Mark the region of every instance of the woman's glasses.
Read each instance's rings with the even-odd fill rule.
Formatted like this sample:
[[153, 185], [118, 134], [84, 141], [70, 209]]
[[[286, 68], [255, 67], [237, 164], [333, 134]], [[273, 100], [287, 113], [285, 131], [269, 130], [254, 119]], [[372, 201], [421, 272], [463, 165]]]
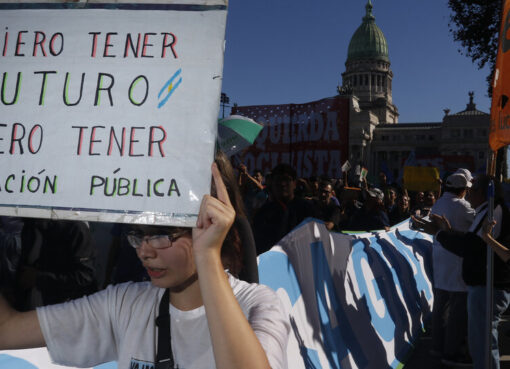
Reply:
[[145, 242], [155, 249], [162, 249], [166, 248], [171, 247], [173, 243], [183, 236], [191, 233], [191, 229], [181, 228], [176, 228], [166, 234], [154, 235], [146, 235], [140, 232], [134, 231], [127, 233], [127, 239], [130, 245], [136, 249], [140, 248], [144, 242]]

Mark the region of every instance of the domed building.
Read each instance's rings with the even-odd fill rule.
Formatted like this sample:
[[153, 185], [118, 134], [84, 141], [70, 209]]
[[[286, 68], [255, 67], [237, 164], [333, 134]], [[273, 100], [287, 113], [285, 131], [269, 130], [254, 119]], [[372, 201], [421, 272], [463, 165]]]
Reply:
[[258, 137], [256, 143], [245, 150], [238, 159], [252, 171], [257, 168], [267, 172], [280, 162], [290, 163], [297, 171], [298, 175], [304, 177], [325, 175], [331, 178], [343, 178], [342, 167], [348, 159], [354, 173], [358, 165], [364, 166], [373, 180], [382, 169], [396, 181], [400, 176], [405, 162], [411, 166], [437, 166], [443, 174], [462, 166], [476, 172], [484, 169], [487, 158], [490, 115], [476, 109], [473, 93], [469, 93], [469, 102], [464, 110], [452, 115], [447, 108], [442, 122], [418, 123], [400, 123], [398, 110], [392, 99], [392, 82], [394, 77], [391, 67], [388, 43], [383, 32], [376, 23], [371, 0], [367, 0], [361, 24], [354, 32], [350, 41], [344, 71], [341, 75], [342, 83], [338, 88], [338, 95], [306, 103], [234, 107], [232, 113], [249, 117], [263, 124], [264, 128]]
[[380, 28], [376, 25], [374, 16], [372, 12], [373, 7], [371, 1], [369, 0], [366, 6], [366, 13], [362, 23], [354, 33], [349, 44], [347, 60], [345, 64], [346, 70], [342, 75], [343, 86], [347, 86], [352, 89], [352, 93], [359, 99], [359, 109], [364, 110], [371, 110], [378, 118], [380, 123], [398, 123], [398, 110], [392, 102], [392, 84], [393, 74], [390, 68], [390, 63], [386, 38]]
[[398, 110], [392, 99], [392, 84], [393, 74], [391, 70], [387, 41], [381, 29], [376, 25], [371, 0], [365, 5], [366, 11], [361, 24], [354, 33], [349, 44], [345, 71], [342, 75], [342, 87], [337, 88], [340, 95], [349, 96], [352, 100], [349, 121], [349, 160], [353, 163], [362, 163], [374, 177], [382, 168], [396, 179], [400, 176], [403, 165], [412, 152], [415, 165], [426, 165], [439, 166], [444, 172], [457, 167], [465, 167], [473, 171], [481, 171], [486, 166], [490, 115], [476, 109], [473, 92], [469, 92], [469, 101], [465, 110], [451, 115], [449, 109], [445, 109], [445, 115], [442, 122], [418, 123], [398, 123]]

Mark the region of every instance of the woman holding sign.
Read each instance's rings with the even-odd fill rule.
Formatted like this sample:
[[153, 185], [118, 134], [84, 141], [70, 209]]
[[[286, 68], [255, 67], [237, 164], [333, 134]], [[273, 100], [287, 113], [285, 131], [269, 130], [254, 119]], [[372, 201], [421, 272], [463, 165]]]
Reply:
[[236, 263], [229, 250], [235, 243], [228, 234], [236, 215], [217, 165], [213, 164], [212, 171], [217, 197], [205, 195], [201, 204], [196, 227], [192, 229], [168, 227], [135, 226], [128, 240], [136, 248], [138, 256], [151, 277], [151, 282], [129, 283], [113, 286], [93, 295], [62, 304], [43, 307], [31, 312], [21, 313], [12, 310], [0, 295], [0, 349], [11, 349], [47, 346], [53, 360], [59, 364], [85, 367], [116, 360], [120, 369], [133, 367], [178, 368], [286, 368], [286, 349], [289, 327], [278, 298], [274, 292], [265, 286], [245, 283], [225, 272], [225, 268]]

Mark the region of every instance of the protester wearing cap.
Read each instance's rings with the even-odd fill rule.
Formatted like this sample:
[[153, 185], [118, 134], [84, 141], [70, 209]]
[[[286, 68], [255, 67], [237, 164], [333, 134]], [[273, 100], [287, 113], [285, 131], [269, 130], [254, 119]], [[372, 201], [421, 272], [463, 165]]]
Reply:
[[[432, 251], [433, 259], [434, 301], [432, 320], [432, 354], [442, 357], [444, 364], [456, 364], [468, 361], [464, 354], [465, 350], [464, 344], [467, 334], [467, 312], [466, 308], [467, 288], [462, 277], [462, 259], [447, 250], [434, 238]], [[431, 210], [431, 214], [443, 215], [450, 220], [452, 228], [464, 232], [468, 231], [474, 219], [475, 211], [464, 198], [471, 185], [471, 175], [469, 171], [459, 170], [447, 177], [445, 184], [445, 193], [436, 201]]]
[[473, 181], [473, 177], [471, 173], [468, 169], [464, 168], [459, 168], [453, 173], [456, 174], [461, 174], [465, 177], [467, 181], [470, 185], [467, 187], [471, 187], [471, 182]]
[[364, 191], [366, 197], [362, 208], [356, 211], [353, 215], [346, 227], [346, 230], [359, 231], [370, 231], [387, 229], [390, 225], [388, 215], [385, 210], [384, 203], [384, 193], [378, 188], [371, 188]]
[[461, 172], [459, 170], [447, 177], [446, 185], [447, 187], [456, 188], [471, 188], [472, 184], [472, 178], [470, 174], [466, 169], [467, 173]]

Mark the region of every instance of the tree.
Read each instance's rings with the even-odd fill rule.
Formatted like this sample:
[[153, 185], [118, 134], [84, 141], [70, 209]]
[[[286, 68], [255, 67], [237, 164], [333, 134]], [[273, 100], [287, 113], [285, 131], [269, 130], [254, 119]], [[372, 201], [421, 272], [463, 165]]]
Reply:
[[449, 0], [448, 5], [452, 12], [450, 16], [449, 28], [453, 35], [455, 41], [460, 42], [463, 48], [459, 52], [471, 58], [474, 63], [481, 69], [486, 65], [490, 66], [491, 72], [487, 79], [489, 96], [491, 96], [491, 84], [496, 58], [498, 46], [498, 37], [501, 15], [501, 8], [502, 0]]
[[[492, 97], [492, 77], [494, 72], [498, 47], [498, 40], [503, 0], [449, 0], [448, 5], [452, 12], [450, 16], [449, 28], [453, 35], [455, 41], [460, 42], [464, 50], [459, 50], [459, 52], [471, 58], [473, 62], [477, 64], [480, 69], [487, 65], [490, 67], [490, 72], [486, 79], [488, 86], [488, 94]], [[507, 148], [505, 147], [498, 150], [496, 169], [496, 177], [502, 176], [507, 179]]]

